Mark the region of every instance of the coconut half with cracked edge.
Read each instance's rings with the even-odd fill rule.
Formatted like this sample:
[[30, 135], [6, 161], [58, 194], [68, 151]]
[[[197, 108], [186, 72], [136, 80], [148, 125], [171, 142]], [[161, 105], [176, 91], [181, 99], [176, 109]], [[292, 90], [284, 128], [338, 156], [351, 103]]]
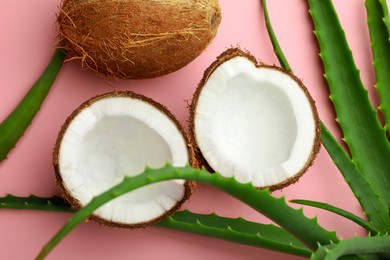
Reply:
[[[192, 163], [192, 158], [187, 138], [181, 126], [172, 114], [162, 105], [144, 96], [129, 92], [112, 92], [97, 96], [85, 102], [72, 113], [62, 127], [57, 140], [53, 155], [53, 162], [56, 174], [56, 180], [64, 196], [73, 207], [78, 209], [89, 203], [93, 197], [100, 194], [122, 181], [124, 176], [134, 176], [143, 172], [146, 166], [154, 168], [162, 167], [168, 162], [175, 166], [183, 166], [188, 163]], [[181, 180], [173, 180], [149, 185], [123, 195], [107, 203], [95, 211], [90, 218], [106, 225], [132, 228], [143, 227], [153, 224], [170, 215], [180, 207], [191, 194], [194, 183]]]
[[191, 106], [190, 128], [192, 143], [196, 144], [195, 150], [198, 166], [203, 166], [217, 172], [226, 177], [234, 176], [236, 180], [242, 183], [251, 182], [254, 186], [262, 188], [279, 189], [297, 181], [302, 174], [310, 167], [320, 148], [320, 125], [317, 111], [313, 100], [303, 83], [296, 77], [290, 73], [280, 68], [259, 63], [252, 55], [237, 48], [233, 48], [222, 53], [217, 59], [206, 71], [195, 93]]

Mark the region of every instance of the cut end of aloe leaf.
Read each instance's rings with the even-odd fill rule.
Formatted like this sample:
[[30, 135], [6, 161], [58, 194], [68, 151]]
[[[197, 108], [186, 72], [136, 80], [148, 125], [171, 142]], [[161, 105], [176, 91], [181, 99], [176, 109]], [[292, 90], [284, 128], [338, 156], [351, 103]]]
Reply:
[[[56, 172], [57, 182], [62, 190], [65, 198], [76, 208], [80, 208], [86, 205], [96, 196], [109, 189], [123, 180], [124, 176], [135, 176], [142, 173], [146, 167], [158, 168], [163, 166], [168, 162], [176, 166], [185, 166], [189, 161], [188, 143], [182, 128], [174, 117], [165, 107], [146, 97], [130, 92], [112, 92], [95, 97], [84, 103], [70, 115], [59, 134], [53, 156], [53, 162]], [[169, 215], [179, 208], [192, 192], [192, 183], [181, 180], [173, 180], [146, 186], [121, 196], [104, 205], [96, 210], [91, 218], [105, 225], [135, 228], [148, 226]]]
[[317, 111], [313, 100], [300, 80], [283, 69], [258, 63], [253, 56], [238, 49], [230, 49], [223, 53], [207, 70], [195, 94], [192, 104], [191, 129], [200, 153], [203, 157], [204, 164], [225, 177], [235, 177], [241, 184], [250, 182], [257, 187], [268, 187], [272, 190], [281, 188], [295, 182], [310, 166], [319, 150], [320, 144], [320, 127]]

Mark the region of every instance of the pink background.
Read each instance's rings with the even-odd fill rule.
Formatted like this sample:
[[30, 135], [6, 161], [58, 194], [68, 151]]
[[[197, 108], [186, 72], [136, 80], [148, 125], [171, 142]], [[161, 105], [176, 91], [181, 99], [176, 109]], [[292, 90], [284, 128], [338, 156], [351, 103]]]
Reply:
[[[39, 114], [7, 160], [0, 165], [0, 197], [10, 193], [21, 196], [32, 194], [47, 196], [59, 194], [51, 163], [51, 154], [58, 131], [68, 115], [82, 102], [95, 95], [113, 90], [113, 84], [118, 89], [131, 90], [148, 96], [167, 106], [185, 126], [188, 115], [186, 100], [190, 100], [203, 72], [216, 56], [230, 46], [239, 46], [252, 52], [256, 57], [269, 64], [277, 64], [265, 27], [259, 0], [234, 1], [230, 0], [220, 0], [223, 18], [217, 37], [209, 48], [191, 64], [177, 72], [157, 79], [134, 81], [107, 82], [88, 71], [81, 71], [79, 63], [69, 62], [65, 64]], [[104, 227], [91, 222], [80, 225], [49, 255], [49, 259], [168, 259], [297, 259], [291, 256], [205, 237], [155, 227], [134, 231]], [[10, 112], [45, 68], [55, 48], [56, 36], [55, 18], [58, 8], [59, 0], [1, 0], [0, 8], [0, 122]], [[338, 132], [333, 119], [334, 114], [329, 102], [311, 22], [305, 1], [299, 0], [273, 0], [268, 2], [272, 21], [282, 47], [296, 75], [302, 79], [316, 101], [321, 118], [333, 132]], [[66, 213], [0, 210], [0, 259], [30, 259], [36, 256], [43, 245], [64, 225], [71, 215]], [[275, 196], [285, 195], [289, 199], [307, 199], [318, 200], [342, 207], [361, 216], [360, 207], [330, 159], [325, 149], [322, 149], [313, 166], [297, 183], [279, 192], [275, 192]], [[339, 14], [365, 85], [369, 87], [371, 99], [378, 100], [372, 90], [374, 79], [364, 5], [364, 0], [334, 0], [335, 5]], [[214, 211], [218, 214], [233, 217], [243, 216], [250, 220], [268, 223], [269, 221], [238, 201], [210, 187], [199, 185], [194, 196], [185, 206], [195, 212], [208, 213]], [[345, 238], [364, 233], [358, 226], [337, 216], [319, 210], [304, 208], [308, 217], [318, 215], [319, 222], [327, 229], [337, 229], [338, 235]]]

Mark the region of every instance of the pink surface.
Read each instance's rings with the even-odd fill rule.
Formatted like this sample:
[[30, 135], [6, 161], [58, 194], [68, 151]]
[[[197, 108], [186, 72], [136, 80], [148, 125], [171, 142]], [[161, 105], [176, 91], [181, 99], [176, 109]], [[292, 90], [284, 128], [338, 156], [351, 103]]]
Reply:
[[[210, 47], [198, 58], [188, 66], [178, 72], [156, 79], [137, 81], [108, 82], [87, 71], [81, 71], [79, 63], [69, 62], [65, 64], [42, 109], [7, 160], [0, 165], [0, 197], [10, 193], [21, 196], [36, 194], [40, 196], [49, 196], [60, 193], [55, 183], [51, 159], [52, 150], [57, 134], [66, 118], [80, 103], [95, 95], [113, 90], [112, 84], [123, 90], [131, 90], [148, 96], [167, 106], [185, 126], [188, 115], [186, 100], [190, 100], [203, 72], [216, 56], [228, 47], [238, 45], [250, 51], [262, 61], [272, 64], [277, 63], [265, 29], [259, 0], [232, 1], [220, 0], [223, 18], [217, 37]], [[133, 231], [103, 227], [91, 222], [80, 225], [49, 255], [48, 259], [169, 259], [296, 259], [296, 257], [223, 241], [154, 227]], [[46, 66], [54, 50], [56, 38], [55, 17], [59, 0], [2, 0], [0, 4], [0, 122], [12, 110]], [[324, 80], [312, 27], [305, 2], [300, 0], [268, 0], [272, 21], [282, 47], [296, 75], [302, 79], [316, 101], [321, 118], [332, 131], [337, 131]], [[66, 213], [0, 210], [0, 259], [30, 259], [36, 256], [43, 245], [64, 225], [71, 215]], [[279, 192], [275, 192], [275, 196], [285, 195], [289, 199], [302, 198], [323, 201], [346, 209], [362, 216], [361, 209], [323, 148], [312, 168], [302, 177], [298, 183]], [[335, 0], [335, 4], [365, 84], [372, 89], [374, 81], [363, 0]], [[251, 209], [217, 190], [199, 184], [194, 196], [186, 207], [196, 212], [207, 213], [215, 211], [219, 214], [234, 217], [242, 216], [253, 221], [270, 222]], [[364, 233], [358, 226], [337, 216], [306, 207], [305, 212], [308, 216], [318, 215], [319, 222], [328, 229], [337, 229], [338, 235], [345, 238]]]

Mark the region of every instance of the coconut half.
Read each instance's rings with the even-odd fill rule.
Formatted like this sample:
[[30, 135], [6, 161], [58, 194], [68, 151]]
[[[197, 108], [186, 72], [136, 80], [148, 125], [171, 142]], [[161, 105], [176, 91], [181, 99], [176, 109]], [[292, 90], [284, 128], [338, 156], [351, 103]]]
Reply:
[[[84, 103], [72, 113], [63, 126], [59, 134], [53, 154], [53, 162], [58, 183], [65, 197], [77, 210], [90, 202], [94, 196], [98, 195], [122, 181], [124, 176], [134, 176], [143, 172], [146, 166], [154, 168], [162, 167], [168, 162], [175, 166], [183, 166], [191, 161], [188, 147], [188, 141], [181, 126], [170, 112], [160, 104], [146, 97], [130, 92], [112, 92], [95, 97]], [[146, 226], [152, 224], [176, 211], [191, 194], [193, 183], [180, 180], [174, 180], [153, 184], [133, 191], [115, 199], [96, 210], [91, 218], [107, 225], [133, 228]]]
[[201, 165], [218, 172], [225, 177], [235, 177], [241, 184], [250, 182], [257, 187], [268, 187], [272, 190], [281, 188], [297, 181], [312, 163], [320, 147], [320, 126], [317, 111], [313, 100], [300, 80], [283, 69], [258, 63], [252, 55], [235, 48], [226, 51], [207, 69], [194, 97], [191, 107], [191, 115], [190, 124], [192, 139], [197, 146], [197, 158]]

